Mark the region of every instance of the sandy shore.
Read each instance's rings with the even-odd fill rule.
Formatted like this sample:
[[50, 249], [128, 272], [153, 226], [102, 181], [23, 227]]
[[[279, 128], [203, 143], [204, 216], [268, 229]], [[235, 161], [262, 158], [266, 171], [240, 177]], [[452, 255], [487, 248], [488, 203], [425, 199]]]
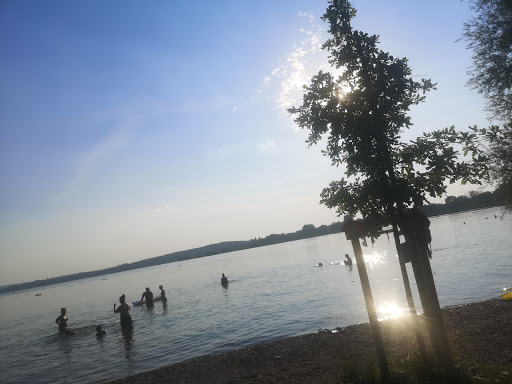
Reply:
[[[126, 383], [287, 383], [365, 383], [380, 382], [377, 360], [368, 323], [346, 327], [337, 332], [320, 332], [279, 340], [266, 344], [260, 344], [216, 355], [205, 356], [189, 361], [175, 364], [109, 382], [117, 384]], [[461, 381], [465, 383], [482, 383], [489, 382], [512, 383], [512, 300], [491, 299], [486, 301], [442, 309], [450, 343]], [[434, 373], [426, 373], [423, 365], [419, 363], [419, 354], [410, 319], [394, 319], [380, 322], [387, 356], [393, 380], [398, 383], [443, 382], [443, 375], [434, 367]], [[428, 336], [424, 334], [428, 349]]]

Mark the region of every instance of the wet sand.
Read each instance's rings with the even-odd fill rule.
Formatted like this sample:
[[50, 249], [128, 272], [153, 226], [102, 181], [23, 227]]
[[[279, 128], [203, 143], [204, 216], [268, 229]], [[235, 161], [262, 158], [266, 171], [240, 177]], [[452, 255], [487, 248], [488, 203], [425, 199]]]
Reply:
[[[265, 344], [259, 344], [220, 354], [205, 356], [108, 382], [113, 384], [130, 383], [292, 383], [367, 383], [380, 382], [379, 367], [368, 323], [345, 327], [341, 330], [328, 330], [279, 340]], [[452, 352], [460, 379], [465, 383], [483, 383], [487, 382], [512, 383], [512, 300], [491, 299], [486, 301], [452, 307], [444, 308], [443, 315]], [[393, 381], [397, 383], [409, 383], [424, 382], [428, 378], [430, 383], [447, 382], [434, 361], [434, 373], [426, 373], [420, 360], [411, 320], [407, 318], [379, 322]], [[423, 331], [428, 350], [432, 354], [428, 337]], [[425, 320], [419, 315], [419, 325]]]

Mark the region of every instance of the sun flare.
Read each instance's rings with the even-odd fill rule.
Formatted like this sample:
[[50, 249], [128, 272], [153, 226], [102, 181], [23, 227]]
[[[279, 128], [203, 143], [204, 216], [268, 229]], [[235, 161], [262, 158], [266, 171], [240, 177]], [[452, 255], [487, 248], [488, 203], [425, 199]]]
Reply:
[[406, 310], [401, 308], [397, 305], [393, 303], [386, 302], [385, 304], [381, 305], [378, 309], [377, 313], [378, 317], [378, 320], [386, 320], [395, 318], [399, 318], [403, 316]]

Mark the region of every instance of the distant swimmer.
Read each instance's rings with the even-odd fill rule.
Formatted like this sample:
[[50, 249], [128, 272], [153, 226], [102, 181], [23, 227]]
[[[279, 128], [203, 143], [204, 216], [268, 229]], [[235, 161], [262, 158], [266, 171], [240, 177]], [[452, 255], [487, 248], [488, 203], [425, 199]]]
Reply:
[[101, 338], [108, 333], [107, 332], [107, 331], [103, 329], [101, 325], [97, 325], [96, 328], [96, 336], [97, 338]]
[[130, 307], [125, 301], [125, 295], [123, 294], [119, 299], [120, 305], [116, 310], [116, 304], [114, 304], [114, 313], [119, 313], [120, 315], [121, 327], [123, 328], [128, 327], [132, 325], [132, 321], [131, 317], [129, 313], [130, 309]]
[[223, 272], [221, 279], [221, 284], [223, 287], [227, 287], [228, 285], [228, 280], [224, 273]]
[[350, 266], [352, 266], [353, 262], [352, 264], [352, 260], [348, 254], [345, 254], [345, 256], [346, 260], [344, 260], [344, 264]]
[[167, 300], [165, 290], [163, 289], [163, 285], [160, 285], [159, 288], [161, 291], [160, 296], [161, 294], [161, 299], [163, 303], [163, 305], [166, 305], [167, 304]]
[[58, 325], [60, 334], [61, 333], [67, 333], [67, 327], [68, 319], [67, 312], [66, 308], [61, 308], [61, 313], [55, 321]]
[[153, 300], [153, 294], [150, 290], [149, 287], [146, 287], [146, 290], [147, 291], [143, 292], [141, 299], [141, 305], [145, 297], [146, 302], [146, 306], [147, 308], [151, 308], [154, 307]]

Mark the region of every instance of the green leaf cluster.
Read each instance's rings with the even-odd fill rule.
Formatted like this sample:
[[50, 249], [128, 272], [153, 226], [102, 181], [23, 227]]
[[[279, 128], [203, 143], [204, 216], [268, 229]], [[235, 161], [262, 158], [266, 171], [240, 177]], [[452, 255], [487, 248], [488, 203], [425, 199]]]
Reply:
[[[288, 109], [299, 127], [309, 130], [307, 142], [309, 146], [325, 142], [325, 148], [322, 152], [331, 159], [334, 166], [344, 165], [346, 178], [332, 182], [321, 192], [321, 202], [341, 214], [372, 216], [391, 215], [403, 207], [422, 206], [428, 196], [441, 197], [446, 191], [445, 181], [454, 182], [459, 179], [463, 182], [479, 183], [480, 178], [486, 175], [485, 157], [475, 142], [476, 134], [456, 131], [453, 127], [426, 134], [412, 142], [406, 143], [400, 141], [402, 132], [412, 125], [408, 112], [412, 106], [424, 101], [426, 92], [436, 88], [430, 79], [415, 80], [406, 58], [397, 58], [378, 48], [379, 37], [355, 30], [350, 23], [356, 12], [348, 0], [332, 0], [322, 19], [330, 24], [329, 32], [331, 36], [322, 46], [329, 52], [329, 64], [342, 72], [338, 77], [322, 70], [312, 78], [310, 84], [304, 86], [303, 105]], [[460, 151], [471, 158], [467, 161], [459, 161]]]

